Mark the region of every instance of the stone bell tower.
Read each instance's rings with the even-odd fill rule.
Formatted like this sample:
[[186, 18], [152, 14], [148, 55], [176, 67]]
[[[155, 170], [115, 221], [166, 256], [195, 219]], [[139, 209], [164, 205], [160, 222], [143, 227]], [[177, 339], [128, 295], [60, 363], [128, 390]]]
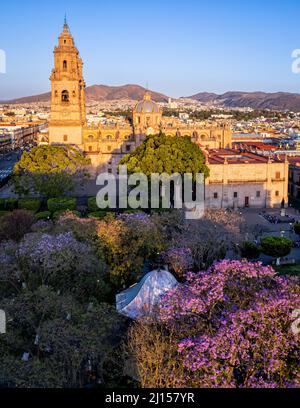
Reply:
[[83, 77], [83, 62], [76, 47], [65, 17], [63, 31], [59, 37], [58, 45], [54, 50], [54, 67], [50, 78], [52, 87], [51, 94], [51, 111], [49, 123], [49, 144], [71, 144], [82, 145], [82, 131], [86, 121], [85, 94], [85, 83]]

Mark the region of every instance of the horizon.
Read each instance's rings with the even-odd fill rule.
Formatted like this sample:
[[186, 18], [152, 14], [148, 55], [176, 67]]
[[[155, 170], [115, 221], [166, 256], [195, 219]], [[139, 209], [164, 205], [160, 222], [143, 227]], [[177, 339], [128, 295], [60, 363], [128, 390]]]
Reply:
[[[300, 95], [300, 92], [292, 92], [280, 91], [268, 92], [260, 90], [253, 91], [237, 90], [228, 90], [223, 93], [219, 93], [207, 91], [203, 90], [190, 95], [175, 97], [165, 94], [159, 90], [149, 89], [150, 93], [160, 93], [165, 96], [175, 100], [182, 98], [187, 98], [195, 96], [197, 94], [206, 93], [210, 93], [218, 95], [216, 96], [221, 96], [227, 93], [242, 93], [253, 94], [258, 93], [271, 94], [269, 95], [275, 94], [284, 93], [282, 94]], [[13, 102], [16, 100], [27, 98], [34, 97], [47, 94], [51, 94], [51, 89], [48, 91], [37, 94], [25, 95], [10, 99], [0, 99], [0, 103], [6, 103]], [[146, 90], [147, 88], [140, 84], [127, 83], [129, 84], [111, 85], [103, 84], [99, 84], [87, 85], [86, 88], [102, 86], [113, 87], [137, 86], [140, 86]]]
[[[226, 2], [216, 1], [210, 4], [187, 0], [184, 5], [168, 0], [161, 4], [156, 0], [149, 4], [140, 4], [135, 0], [125, 4], [117, 0], [111, 5], [101, 2], [90, 1], [88, 5], [73, 3], [69, 0], [48, 2], [38, 7], [39, 2], [30, 0], [25, 5], [15, 1], [2, 5], [2, 24], [0, 28], [0, 48], [5, 51], [7, 59], [7, 74], [0, 74], [0, 101], [6, 101], [50, 92], [49, 76], [53, 67], [53, 50], [62, 29], [65, 11], [71, 31], [84, 63], [84, 76], [87, 84], [103, 84], [107, 86], [122, 86], [126, 84], [135, 84], [145, 87], [149, 82], [149, 89], [174, 98], [190, 96], [202, 92], [221, 94], [228, 92], [264, 92], [269, 93], [286, 92], [300, 94], [300, 76], [293, 74], [291, 67], [293, 60], [291, 56], [292, 50], [300, 48], [300, 37], [297, 31], [297, 16], [300, 11], [300, 5], [291, 0], [284, 2], [265, 0], [262, 4], [256, 0], [248, 4], [240, 4], [234, 0]], [[14, 32], [11, 36], [11, 15], [14, 16]], [[27, 26], [30, 18], [35, 23]]]

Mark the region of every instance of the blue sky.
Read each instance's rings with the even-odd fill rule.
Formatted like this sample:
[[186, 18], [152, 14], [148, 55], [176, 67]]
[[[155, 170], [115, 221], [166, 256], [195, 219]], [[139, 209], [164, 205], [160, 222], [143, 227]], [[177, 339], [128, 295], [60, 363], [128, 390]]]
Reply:
[[291, 53], [296, 48], [300, 48], [300, 31], [299, 26], [300, 0], [273, 1], [195, 0], [106, 0], [74, 1], [69, 0], [35, 1], [31, 0], [23, 1], [10, 0], [1, 3], [0, 48], [5, 50], [7, 59], [7, 74], [0, 74], [0, 100], [45, 92], [50, 89], [49, 78], [53, 63], [53, 49], [62, 28], [65, 10], [67, 14], [70, 28], [85, 64], [84, 73], [87, 85], [98, 84], [116, 85], [135, 83], [144, 86], [149, 82], [149, 88], [175, 97], [190, 95], [200, 91], [207, 91], [221, 93], [230, 90], [254, 91], [258, 90], [274, 92], [279, 91], [300, 92], [300, 76], [291, 72]]

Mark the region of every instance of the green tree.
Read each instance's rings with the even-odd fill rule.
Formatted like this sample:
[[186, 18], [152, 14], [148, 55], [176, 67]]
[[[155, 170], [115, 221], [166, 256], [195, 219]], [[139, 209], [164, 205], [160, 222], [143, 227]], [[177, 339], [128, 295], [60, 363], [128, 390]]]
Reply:
[[242, 243], [240, 247], [240, 252], [242, 257], [248, 259], [255, 259], [259, 257], [260, 253], [260, 248], [255, 244], [251, 242], [247, 241], [246, 241]]
[[129, 173], [141, 172], [149, 176], [153, 173], [166, 173], [170, 174], [177, 173], [191, 173], [195, 175], [203, 172], [206, 178], [209, 174], [209, 170], [205, 163], [205, 156], [198, 146], [192, 142], [190, 137], [168, 136], [163, 133], [148, 136], [142, 144], [135, 149], [132, 153], [127, 155], [120, 161], [119, 165], [126, 165]]
[[29, 152], [24, 152], [20, 160], [15, 166], [13, 173], [13, 180], [15, 191], [21, 195], [29, 195], [32, 191], [46, 197], [57, 197], [73, 190], [76, 183], [84, 180], [88, 175], [86, 168], [90, 163], [89, 159], [85, 158], [83, 154], [76, 148], [72, 146], [39, 146], [34, 148]]
[[261, 248], [263, 253], [267, 255], [275, 257], [279, 260], [282, 257], [287, 256], [290, 252], [292, 248], [292, 241], [284, 237], [266, 237], [261, 240]]

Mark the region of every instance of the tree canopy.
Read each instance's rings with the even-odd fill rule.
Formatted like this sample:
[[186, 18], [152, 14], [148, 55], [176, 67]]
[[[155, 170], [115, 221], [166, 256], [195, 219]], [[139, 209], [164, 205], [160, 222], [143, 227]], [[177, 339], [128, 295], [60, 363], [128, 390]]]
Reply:
[[74, 177], [78, 176], [85, 177], [87, 176], [86, 166], [90, 165], [90, 161], [76, 148], [72, 146], [39, 146], [34, 148], [29, 152], [24, 152], [20, 161], [14, 166], [13, 178], [14, 186], [17, 193], [27, 195], [33, 191], [47, 197], [56, 197], [74, 189]]
[[205, 163], [205, 156], [198, 146], [192, 142], [190, 137], [186, 136], [168, 136], [163, 133], [148, 136], [142, 144], [135, 149], [132, 153], [125, 156], [119, 163], [121, 165], [127, 165], [128, 172], [132, 173], [141, 172], [149, 176], [153, 173], [165, 173], [169, 174], [178, 173], [191, 173], [195, 175], [203, 172], [206, 178], [209, 174], [209, 170]]

